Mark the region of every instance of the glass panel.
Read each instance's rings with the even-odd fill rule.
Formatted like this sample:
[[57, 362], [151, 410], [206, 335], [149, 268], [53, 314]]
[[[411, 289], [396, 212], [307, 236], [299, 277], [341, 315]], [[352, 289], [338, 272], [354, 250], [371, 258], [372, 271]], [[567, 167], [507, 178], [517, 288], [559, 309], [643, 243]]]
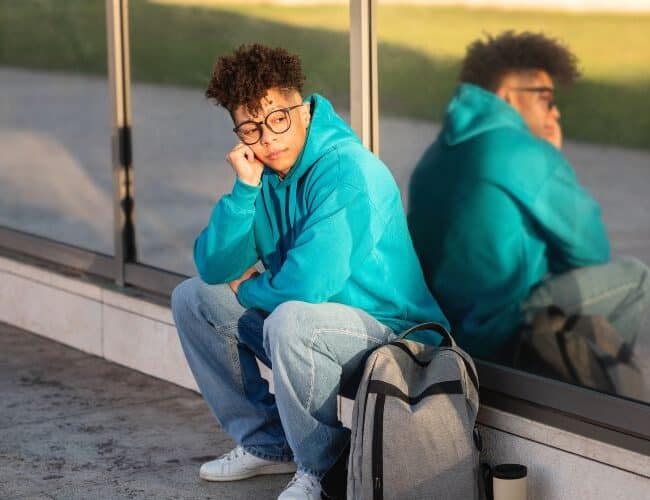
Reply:
[[104, 0], [71, 0], [64, 2], [52, 0], [0, 0], [0, 79], [2, 86], [0, 99], [0, 225], [24, 231], [106, 254], [113, 254], [112, 188], [108, 92], [106, 78], [106, 47], [105, 4]]
[[[604, 315], [617, 330], [561, 322], [534, 330], [535, 334], [568, 330], [573, 333], [543, 336], [548, 346], [525, 344], [544, 360], [520, 357], [517, 367], [649, 402], [650, 368], [650, 323], [647, 319], [650, 290], [641, 264], [620, 263], [620, 255], [636, 256], [645, 266], [650, 265], [650, 92], [650, 46], [647, 42], [650, 14], [639, 14], [514, 10], [425, 5], [416, 0], [400, 2], [380, 2], [378, 17], [380, 113], [380, 156], [393, 170], [407, 205], [414, 192], [422, 194], [411, 208], [411, 226], [423, 264], [434, 292], [454, 323], [458, 339], [479, 357], [491, 358], [500, 338], [504, 339], [499, 361], [510, 365], [522, 334], [502, 317], [523, 319], [518, 306], [529, 297], [537, 297], [538, 304], [559, 303], [568, 314]], [[486, 199], [501, 199], [482, 180], [472, 181], [472, 166], [494, 157], [495, 144], [475, 142], [485, 146], [463, 156], [445, 156], [427, 176], [418, 177], [411, 194], [408, 186], [415, 166], [438, 135], [447, 104], [456, 91], [461, 63], [468, 45], [487, 33], [496, 35], [506, 30], [542, 32], [565, 43], [577, 56], [582, 75], [571, 89], [558, 89], [556, 94], [564, 139], [562, 153], [576, 172], [581, 183], [601, 207], [612, 251], [612, 264], [607, 268], [582, 270], [578, 275], [566, 274], [572, 267], [599, 259], [596, 248], [585, 248], [584, 261], [563, 262], [553, 254], [569, 256], [598, 231], [586, 215], [571, 227], [567, 219], [579, 214], [570, 208], [556, 221], [549, 220], [562, 204], [581, 206], [558, 182], [558, 195], [544, 202], [541, 185], [534, 188], [537, 198], [529, 207], [523, 199], [510, 204], [520, 221], [495, 213], [497, 203], [479, 202], [478, 193]], [[524, 173], [533, 171], [534, 156], [521, 159], [521, 171], [515, 170], [502, 182], [519, 190], [538, 181]], [[611, 360], [604, 353], [624, 355], [622, 340], [633, 350], [640, 371], [623, 362], [603, 369]], [[541, 289], [531, 296], [529, 287], [545, 278], [545, 268], [554, 297], [545, 297]], [[518, 231], [529, 231], [537, 261], [518, 237]], [[519, 270], [525, 277], [511, 275], [523, 253], [528, 259]], [[445, 151], [469, 151], [470, 146], [450, 146], [448, 140]], [[594, 332], [602, 337], [586, 340], [579, 332]], [[566, 234], [558, 236], [555, 231], [566, 223]], [[500, 187], [504, 195], [516, 199], [510, 190]], [[595, 342], [602, 352], [592, 349]]]
[[306, 80], [305, 95], [316, 91], [331, 100], [339, 112], [349, 118], [349, 17], [347, 3], [328, 6], [280, 5], [250, 2], [242, 4], [213, 0], [131, 0], [130, 5], [132, 92], [134, 130], [134, 160], [137, 210], [136, 221], [139, 261], [150, 265], [190, 275], [196, 274], [192, 258], [192, 244], [208, 220], [214, 203], [232, 188], [234, 174], [224, 158], [236, 142], [229, 116], [203, 97], [218, 56], [230, 53], [241, 44], [260, 43], [275, 47], [280, 46], [301, 57]]

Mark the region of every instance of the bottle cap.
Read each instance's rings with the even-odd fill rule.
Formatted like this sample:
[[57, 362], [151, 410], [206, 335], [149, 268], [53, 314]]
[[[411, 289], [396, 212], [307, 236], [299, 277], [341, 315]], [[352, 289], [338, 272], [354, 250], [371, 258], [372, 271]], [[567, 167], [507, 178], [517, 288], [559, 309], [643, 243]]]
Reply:
[[493, 476], [494, 478], [510, 480], [523, 478], [527, 476], [527, 470], [526, 466], [519, 464], [501, 464], [493, 467]]

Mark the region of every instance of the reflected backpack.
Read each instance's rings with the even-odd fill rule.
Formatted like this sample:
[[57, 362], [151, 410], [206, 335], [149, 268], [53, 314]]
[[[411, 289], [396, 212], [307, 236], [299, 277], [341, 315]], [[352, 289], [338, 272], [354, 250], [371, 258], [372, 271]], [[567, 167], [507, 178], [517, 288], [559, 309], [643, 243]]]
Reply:
[[[357, 500], [406, 499], [478, 499], [481, 476], [479, 464], [480, 439], [475, 424], [479, 404], [477, 374], [471, 358], [457, 346], [445, 328], [436, 323], [424, 323], [407, 330], [394, 341], [373, 351], [366, 362], [364, 374], [358, 389], [353, 409], [351, 446], [348, 467], [347, 498]], [[432, 330], [442, 334], [443, 342], [440, 348], [405, 339], [409, 334], [422, 330]]]
[[551, 305], [541, 310], [521, 332], [520, 341], [513, 364], [516, 368], [579, 385], [644, 401], [648, 399], [649, 394], [638, 363], [633, 352], [633, 347], [626, 344], [622, 336], [606, 318], [596, 315], [566, 315], [559, 307]]

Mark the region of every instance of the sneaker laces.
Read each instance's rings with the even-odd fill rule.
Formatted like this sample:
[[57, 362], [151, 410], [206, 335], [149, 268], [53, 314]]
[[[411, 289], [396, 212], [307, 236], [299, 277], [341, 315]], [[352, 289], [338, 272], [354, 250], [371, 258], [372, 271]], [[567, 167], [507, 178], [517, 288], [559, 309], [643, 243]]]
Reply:
[[313, 475], [303, 471], [298, 471], [287, 485], [286, 489], [288, 489], [295, 485], [299, 487], [308, 492], [310, 492], [317, 487], [320, 481], [317, 477]]
[[241, 446], [236, 446], [236, 447], [223, 455], [218, 459], [227, 462], [233, 461], [245, 455], [246, 453], [245, 449]]

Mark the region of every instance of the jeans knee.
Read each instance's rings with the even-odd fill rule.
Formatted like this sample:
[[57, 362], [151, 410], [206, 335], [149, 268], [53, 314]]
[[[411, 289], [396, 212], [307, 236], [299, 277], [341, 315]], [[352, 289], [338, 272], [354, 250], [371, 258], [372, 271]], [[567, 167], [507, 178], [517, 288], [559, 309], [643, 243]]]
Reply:
[[172, 312], [175, 315], [187, 308], [192, 301], [188, 300], [190, 295], [192, 295], [193, 283], [194, 278], [189, 278], [177, 285], [172, 292], [171, 300]]
[[297, 344], [301, 342], [309, 332], [307, 325], [310, 304], [298, 301], [288, 301], [277, 306], [271, 314], [265, 319], [263, 327], [264, 343], [264, 347], [268, 355], [272, 356], [272, 351], [277, 350], [280, 352], [285, 351], [288, 346]]
[[173, 290], [171, 296], [171, 307], [173, 316], [177, 324], [179, 318], [187, 314], [191, 308], [191, 304], [193, 304], [196, 293], [196, 282], [197, 278], [189, 278], [177, 285]]
[[650, 296], [650, 268], [644, 263], [638, 259], [634, 259], [636, 262], [637, 274], [639, 278], [640, 286], [646, 296]]
[[640, 290], [641, 288], [646, 293], [650, 293], [650, 270], [645, 263], [635, 257], [628, 256], [620, 257], [620, 262], [625, 270], [631, 281], [638, 281]]

